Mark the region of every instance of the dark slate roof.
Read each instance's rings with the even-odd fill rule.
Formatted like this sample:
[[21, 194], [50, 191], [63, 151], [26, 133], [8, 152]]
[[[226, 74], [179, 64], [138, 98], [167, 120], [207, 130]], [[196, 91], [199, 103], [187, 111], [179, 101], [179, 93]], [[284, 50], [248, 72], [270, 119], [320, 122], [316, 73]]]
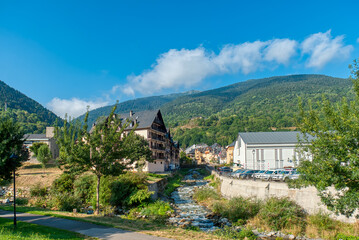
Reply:
[[23, 138], [27, 140], [35, 140], [33, 139], [39, 140], [37, 139], [46, 140], [50, 138], [46, 137], [46, 134], [25, 134]]
[[[245, 143], [254, 144], [274, 144], [278, 143], [282, 144], [289, 143], [298, 143], [298, 137], [297, 139], [298, 133], [300, 137], [301, 135], [302, 134], [298, 131], [291, 131], [287, 132], [240, 132], [239, 135], [243, 140]], [[309, 140], [313, 139], [309, 136]]]
[[[123, 124], [124, 123], [129, 120], [134, 122], [136, 120], [138, 125], [137, 128], [138, 129], [146, 128], [150, 128], [156, 117], [159, 112], [159, 109], [155, 110], [145, 111], [137, 112], [133, 112], [132, 117], [130, 117], [130, 113], [122, 114], [120, 116], [122, 120]], [[133, 127], [128, 127], [129, 129]]]
[[234, 147], [235, 145], [235, 141], [233, 142], [229, 145], [226, 147]]

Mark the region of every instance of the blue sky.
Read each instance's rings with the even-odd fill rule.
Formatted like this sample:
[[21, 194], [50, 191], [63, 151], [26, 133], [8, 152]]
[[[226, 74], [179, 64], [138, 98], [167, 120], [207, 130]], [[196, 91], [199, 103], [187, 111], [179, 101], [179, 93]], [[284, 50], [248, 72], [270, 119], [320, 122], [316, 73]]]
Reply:
[[34, 1], [0, 1], [0, 80], [29, 96], [61, 116], [67, 113], [73, 116], [77, 116], [85, 111], [88, 104], [93, 108], [143, 96], [158, 95], [195, 89], [200, 90], [212, 89], [248, 79], [301, 73], [314, 73], [340, 77], [349, 77], [348, 65], [354, 59], [359, 57], [359, 36], [357, 14], [359, 3], [355, 1], [214, 1], [207, 0], [198, 1], [148, 1]]

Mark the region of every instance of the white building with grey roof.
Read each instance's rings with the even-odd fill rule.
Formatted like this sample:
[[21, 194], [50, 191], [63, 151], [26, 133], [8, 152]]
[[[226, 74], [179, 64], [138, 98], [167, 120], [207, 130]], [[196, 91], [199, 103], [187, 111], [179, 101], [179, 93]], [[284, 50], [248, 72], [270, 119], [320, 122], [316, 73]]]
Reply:
[[292, 167], [296, 167], [301, 159], [311, 160], [310, 154], [298, 150], [298, 137], [300, 137], [300, 132], [296, 131], [291, 131], [289, 132], [240, 132], [236, 141], [235, 144], [233, 156], [233, 161], [235, 166], [241, 166], [248, 169], [265, 170]]

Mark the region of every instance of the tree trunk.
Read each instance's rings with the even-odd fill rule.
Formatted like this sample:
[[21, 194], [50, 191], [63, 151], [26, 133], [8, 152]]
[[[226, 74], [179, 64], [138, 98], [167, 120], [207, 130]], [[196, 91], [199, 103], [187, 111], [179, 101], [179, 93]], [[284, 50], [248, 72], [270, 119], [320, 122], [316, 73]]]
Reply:
[[99, 207], [100, 209], [100, 180], [101, 176], [97, 176], [97, 187], [96, 196], [97, 194], [96, 199], [96, 209], [95, 213], [97, 216], [100, 212]]

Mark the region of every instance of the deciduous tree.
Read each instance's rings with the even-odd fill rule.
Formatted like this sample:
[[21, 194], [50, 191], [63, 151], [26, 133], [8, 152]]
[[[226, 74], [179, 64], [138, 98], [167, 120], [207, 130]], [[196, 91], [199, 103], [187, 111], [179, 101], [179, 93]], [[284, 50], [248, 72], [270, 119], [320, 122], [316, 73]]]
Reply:
[[[358, 62], [354, 60], [354, 64], [351, 66], [352, 74], [353, 90], [356, 96], [354, 101], [348, 102], [345, 98], [339, 103], [334, 104], [324, 97], [322, 102], [318, 102], [316, 106], [310, 103], [310, 111], [304, 111], [302, 102], [300, 105], [300, 116], [302, 119], [300, 129], [305, 135], [305, 140], [301, 143], [303, 150], [311, 153], [313, 157], [312, 161], [302, 161], [297, 169], [301, 172], [301, 176], [297, 183], [300, 186], [306, 186], [311, 185], [316, 187], [323, 203], [331, 210], [337, 213], [343, 214], [349, 217], [359, 208], [359, 73]], [[332, 186], [336, 191], [330, 191]]]

